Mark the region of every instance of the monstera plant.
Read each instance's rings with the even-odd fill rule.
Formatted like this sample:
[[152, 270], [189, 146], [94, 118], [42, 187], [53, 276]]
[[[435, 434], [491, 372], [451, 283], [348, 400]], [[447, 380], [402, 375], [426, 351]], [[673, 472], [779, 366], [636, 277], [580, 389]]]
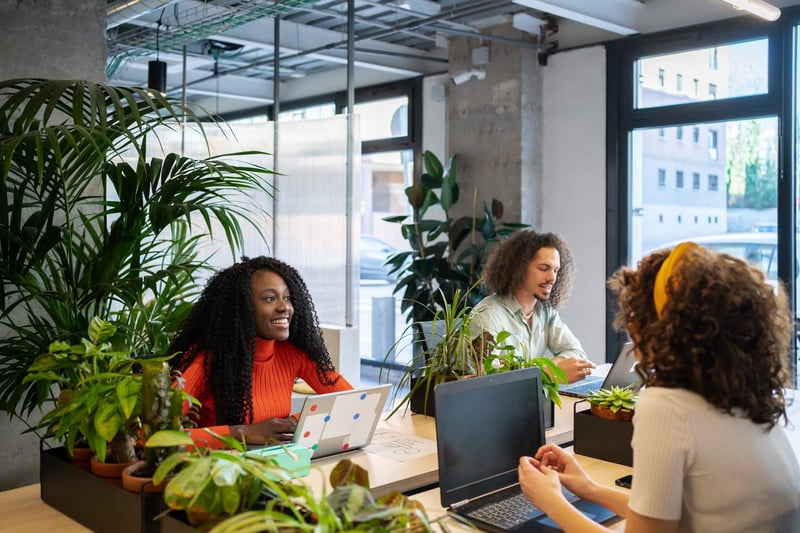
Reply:
[[[198, 282], [208, 259], [198, 255], [198, 241], [219, 230], [234, 256], [243, 246], [243, 225], [261, 226], [264, 214], [253, 211], [253, 199], [272, 197], [271, 171], [253, 162], [264, 152], [242, 152], [196, 159], [175, 153], [157, 156], [147, 149], [158, 146], [158, 130], [189, 128], [206, 138], [200, 112], [141, 89], [116, 87], [83, 81], [27, 79], [0, 82], [0, 176], [7, 191], [0, 201], [0, 289], [3, 303], [0, 312], [0, 410], [23, 416], [53, 395], [48, 381], [22, 382], [25, 374], [38, 354], [45, 353], [52, 338], [77, 345], [93, 317], [98, 316], [115, 323], [119, 329], [110, 343], [131, 348], [136, 353], [162, 353], [199, 289]], [[250, 202], [235, 201], [249, 196]]]

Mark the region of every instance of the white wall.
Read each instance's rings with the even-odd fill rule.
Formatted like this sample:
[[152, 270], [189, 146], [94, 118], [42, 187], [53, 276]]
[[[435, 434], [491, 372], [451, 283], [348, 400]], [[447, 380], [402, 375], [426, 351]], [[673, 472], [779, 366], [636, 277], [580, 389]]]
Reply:
[[605, 151], [606, 119], [606, 56], [604, 47], [597, 46], [552, 55], [543, 70], [542, 133], [543, 172], [542, 227], [559, 234], [567, 241], [575, 262], [575, 275], [570, 299], [560, 311], [560, 315], [581, 341], [589, 357], [596, 362], [605, 362], [606, 274], [606, 155]]

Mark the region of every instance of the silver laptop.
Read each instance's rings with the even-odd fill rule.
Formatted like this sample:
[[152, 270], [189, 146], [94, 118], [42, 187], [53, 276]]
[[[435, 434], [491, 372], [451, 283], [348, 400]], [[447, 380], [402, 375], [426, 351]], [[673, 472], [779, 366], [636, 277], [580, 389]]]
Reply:
[[[518, 463], [521, 456], [534, 454], [545, 441], [541, 376], [538, 367], [442, 383], [435, 390], [437, 447], [441, 506], [485, 530], [495, 532], [551, 532], [560, 530], [554, 522], [524, 498], [518, 483]], [[615, 516], [611, 511], [566, 491], [566, 495], [581, 512], [594, 521], [600, 522]]]
[[595, 376], [590, 375], [582, 380], [569, 384], [560, 384], [559, 392], [565, 395], [583, 398], [588, 397], [590, 393], [601, 389], [609, 389], [613, 386], [624, 388], [629, 387], [637, 387], [641, 380], [635, 370], [637, 363], [631, 342], [627, 342], [623, 346], [612, 366], [605, 377]]
[[307, 448], [311, 454], [312, 459], [354, 450], [367, 446], [371, 440], [382, 413], [391, 388], [390, 383], [371, 387], [311, 396], [305, 399], [292, 442]]

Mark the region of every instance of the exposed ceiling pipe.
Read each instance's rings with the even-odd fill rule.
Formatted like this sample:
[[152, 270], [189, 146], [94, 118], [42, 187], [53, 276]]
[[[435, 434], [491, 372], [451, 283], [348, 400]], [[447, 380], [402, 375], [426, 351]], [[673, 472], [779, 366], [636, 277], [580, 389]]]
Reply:
[[148, 13], [165, 7], [176, 2], [178, 0], [118, 0], [109, 4], [107, 8], [107, 13], [106, 30], [111, 29], [124, 23]]

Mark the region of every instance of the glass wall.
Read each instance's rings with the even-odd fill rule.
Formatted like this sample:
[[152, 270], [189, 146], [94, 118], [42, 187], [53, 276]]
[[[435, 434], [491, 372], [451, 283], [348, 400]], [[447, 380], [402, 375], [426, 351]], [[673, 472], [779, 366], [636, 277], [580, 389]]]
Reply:
[[[688, 239], [747, 260], [762, 269], [772, 284], [783, 283], [794, 300], [797, 282], [796, 235], [795, 227], [798, 193], [795, 175], [795, 140], [797, 67], [783, 59], [797, 56], [794, 27], [786, 26], [786, 18], [799, 17], [800, 11], [788, 11], [778, 24], [757, 23], [744, 16], [739, 22], [729, 22], [608, 44], [609, 211], [608, 274], [623, 264], [635, 265], [647, 252], [674, 246], [677, 242]], [[608, 326], [609, 343], [616, 342], [616, 332]]]

